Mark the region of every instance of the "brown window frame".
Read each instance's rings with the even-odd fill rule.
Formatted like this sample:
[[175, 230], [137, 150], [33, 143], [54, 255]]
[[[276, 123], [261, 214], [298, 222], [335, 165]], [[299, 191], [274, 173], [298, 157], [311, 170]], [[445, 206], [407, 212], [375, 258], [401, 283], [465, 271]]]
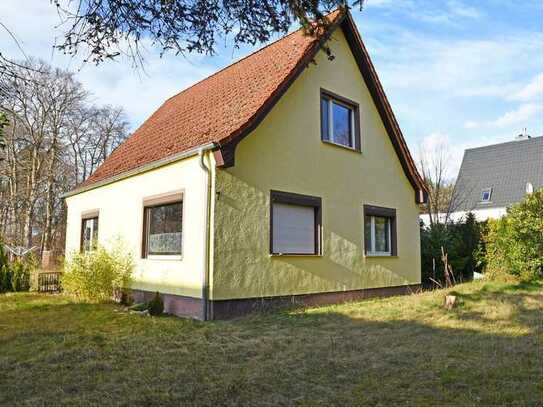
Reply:
[[[144, 259], [155, 256], [160, 257], [182, 258], [184, 249], [184, 226], [185, 212], [184, 191], [178, 191], [178, 192], [163, 194], [144, 199], [143, 204], [142, 240], [141, 251], [141, 258]], [[181, 246], [180, 253], [169, 253], [157, 254], [149, 253], [148, 242], [149, 230], [150, 224], [149, 219], [150, 213], [150, 209], [163, 206], [171, 205], [180, 203], [182, 205], [181, 212], [182, 210], [181, 219], [181, 231], [182, 235], [181, 240]]]
[[[282, 191], [272, 190], [270, 192], [270, 219], [269, 250], [270, 255], [275, 256], [287, 255], [304, 256], [318, 256], [322, 255], [322, 198], [314, 196], [300, 194]], [[274, 252], [273, 241], [273, 206], [275, 203], [296, 205], [300, 206], [313, 207], [315, 215], [315, 227], [314, 239], [315, 253]]]
[[[87, 213], [83, 213], [81, 217], [80, 230], [80, 251], [82, 254], [85, 250], [84, 249], [84, 239], [85, 227], [85, 223], [90, 220], [96, 220], [96, 224], [99, 225], [99, 212], [97, 211], [92, 211]], [[96, 240], [98, 241], [98, 235]], [[98, 229], [98, 233], [99, 233], [99, 227]]]
[[[320, 124], [321, 142], [348, 149], [353, 151], [360, 152], [362, 151], [361, 146], [360, 112], [359, 104], [352, 100], [325, 89], [321, 88], [320, 91], [320, 97], [319, 101], [320, 105]], [[353, 140], [354, 146], [349, 146], [334, 142], [328, 139], [328, 136], [325, 136], [323, 126], [323, 104], [322, 102], [323, 98], [327, 99], [332, 102], [339, 102], [339, 104], [344, 105], [352, 110], [353, 118]]]
[[385, 257], [393, 257], [398, 256], [397, 241], [397, 218], [396, 209], [392, 208], [381, 207], [372, 205], [363, 205], [364, 218], [363, 221], [364, 229], [365, 227], [365, 220], [366, 216], [375, 217], [379, 217], [388, 218], [390, 221], [390, 255], [378, 255], [373, 254], [368, 248], [366, 244], [365, 233], [365, 229], [363, 235], [364, 252], [366, 256]]

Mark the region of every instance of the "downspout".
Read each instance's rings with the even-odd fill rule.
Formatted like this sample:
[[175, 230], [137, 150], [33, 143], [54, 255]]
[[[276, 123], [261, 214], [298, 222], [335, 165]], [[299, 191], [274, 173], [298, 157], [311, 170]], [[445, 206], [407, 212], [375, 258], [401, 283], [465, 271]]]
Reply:
[[210, 275], [210, 229], [211, 207], [211, 173], [210, 168], [207, 167], [204, 161], [206, 155], [205, 153], [211, 150], [215, 146], [213, 146], [200, 148], [198, 152], [199, 160], [199, 164], [206, 174], [206, 193], [205, 230], [204, 245], [205, 243], [204, 254], [204, 259], [203, 282], [202, 291], [203, 313], [203, 321], [211, 319], [209, 304], [209, 293], [210, 289], [209, 285]]

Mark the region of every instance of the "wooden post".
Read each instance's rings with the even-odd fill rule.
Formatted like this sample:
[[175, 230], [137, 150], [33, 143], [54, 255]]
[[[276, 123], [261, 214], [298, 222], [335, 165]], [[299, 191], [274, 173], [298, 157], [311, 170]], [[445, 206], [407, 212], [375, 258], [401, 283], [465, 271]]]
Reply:
[[442, 257], [442, 261], [444, 265], [444, 274], [446, 285], [446, 287], [450, 287], [453, 285], [451, 279], [452, 269], [448, 263], [448, 255], [444, 250], [443, 246], [441, 246]]
[[446, 295], [445, 298], [445, 308], [449, 310], [450, 310], [455, 307], [456, 303], [456, 299], [457, 297], [453, 295]]

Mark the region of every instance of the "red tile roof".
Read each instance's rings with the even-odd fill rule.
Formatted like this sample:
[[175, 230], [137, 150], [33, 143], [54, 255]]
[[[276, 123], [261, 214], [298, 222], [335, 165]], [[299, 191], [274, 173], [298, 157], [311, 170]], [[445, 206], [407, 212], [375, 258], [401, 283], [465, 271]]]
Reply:
[[337, 10], [326, 16], [331, 22], [325, 33], [317, 38], [307, 35], [300, 29], [265, 47], [188, 88], [169, 99], [133, 134], [113, 152], [93, 174], [68, 195], [78, 193], [131, 172], [143, 166], [150, 165], [207, 144], [216, 142], [220, 147], [220, 156], [226, 166], [233, 165], [235, 149], [238, 142], [255, 128], [317, 53], [322, 44], [337, 27], [341, 26], [376, 106], [407, 177], [415, 190], [416, 203], [425, 200], [427, 189], [416, 167], [372, 63], [349, 12]]
[[[265, 47], [186, 89], [169, 99], [124, 142], [120, 145], [90, 177], [77, 188], [79, 189], [137, 168], [143, 165], [213, 142], [219, 143], [227, 139], [247, 123], [277, 90], [318, 42], [314, 36], [307, 35], [300, 29]], [[334, 22], [341, 14], [338, 10], [327, 17]]]

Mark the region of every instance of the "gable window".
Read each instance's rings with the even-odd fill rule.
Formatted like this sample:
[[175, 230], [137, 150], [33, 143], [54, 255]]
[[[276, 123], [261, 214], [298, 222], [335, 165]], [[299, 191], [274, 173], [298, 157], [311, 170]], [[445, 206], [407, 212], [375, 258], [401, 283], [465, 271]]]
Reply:
[[364, 205], [364, 243], [366, 255], [373, 256], [397, 256], [396, 218], [396, 213], [395, 209], [376, 207], [377, 206]]
[[98, 212], [94, 211], [94, 212], [87, 214], [83, 215], [82, 219], [81, 234], [81, 240], [80, 247], [82, 252], [91, 251], [95, 249], [98, 243], [98, 228], [99, 222]]
[[317, 255], [321, 253], [321, 198], [278, 191], [271, 191], [270, 204], [271, 202], [270, 225], [270, 253], [276, 255]]
[[487, 188], [482, 190], [481, 198], [481, 202], [485, 203], [486, 202], [491, 202], [492, 188]]
[[144, 202], [144, 224], [142, 257], [155, 256], [181, 256], [182, 252], [182, 232], [183, 210], [183, 203], [180, 193], [166, 198]]
[[342, 146], [360, 151], [359, 111], [357, 103], [327, 91], [321, 89], [321, 137], [322, 141]]

